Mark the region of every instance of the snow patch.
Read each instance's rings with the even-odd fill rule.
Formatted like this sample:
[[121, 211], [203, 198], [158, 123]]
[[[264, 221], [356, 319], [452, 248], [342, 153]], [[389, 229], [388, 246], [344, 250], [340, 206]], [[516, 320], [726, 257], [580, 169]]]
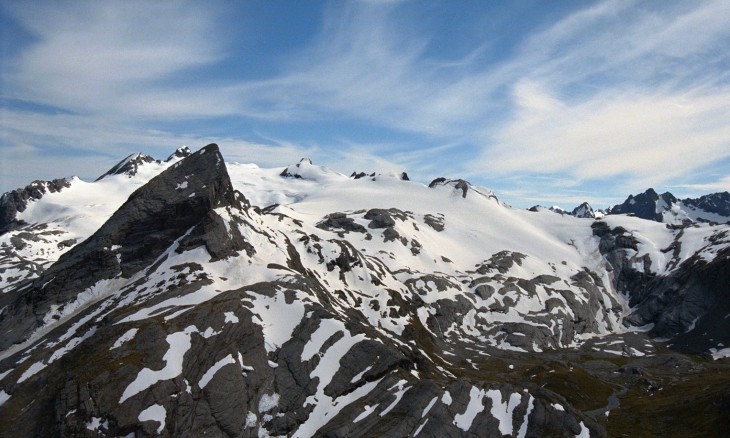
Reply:
[[356, 423], [360, 421], [370, 415], [379, 405], [380, 404], [377, 404], [373, 406], [366, 405], [364, 411], [353, 420], [353, 423]]
[[132, 396], [148, 388], [159, 381], [171, 379], [181, 374], [184, 355], [191, 347], [191, 342], [190, 337], [192, 333], [197, 332], [196, 326], [188, 326], [183, 332], [177, 332], [167, 336], [166, 340], [170, 347], [163, 357], [165, 364], [164, 368], [160, 370], [152, 370], [146, 367], [140, 371], [134, 381], [128, 385], [121, 397], [119, 402], [120, 404]]
[[3, 390], [0, 390], [0, 406], [2, 406], [6, 401], [10, 399], [10, 395]]
[[118, 348], [125, 343], [129, 341], [134, 338], [138, 330], [137, 328], [132, 328], [123, 334], [110, 348], [110, 350]]
[[[487, 393], [482, 389], [472, 386], [470, 390], [470, 399], [467, 405], [465, 412], [454, 416], [454, 424], [461, 429], [466, 432], [469, 430], [476, 415], [484, 410], [484, 406], [482, 402], [484, 395]], [[500, 431], [502, 430], [500, 423]]]
[[491, 415], [499, 421], [499, 427], [500, 433], [511, 435], [513, 432], [513, 423], [512, 418], [513, 412], [521, 400], [521, 395], [518, 393], [511, 394], [508, 401], [502, 402], [502, 393], [498, 390], [489, 390], [486, 394], [492, 401]]
[[224, 323], [239, 323], [239, 318], [233, 313], [235, 312], [224, 312], [224, 316], [225, 318]]
[[202, 390], [208, 384], [219, 370], [226, 365], [231, 364], [235, 364], [236, 362], [232, 355], [230, 354], [225, 357], [217, 362], [212, 366], [206, 372], [201, 378], [198, 385]]
[[158, 434], [162, 433], [165, 427], [166, 411], [163, 405], [155, 404], [140, 412], [138, 419], [140, 421], [155, 421], [160, 424], [156, 430]]
[[266, 412], [277, 407], [280, 397], [279, 393], [274, 393], [270, 395], [264, 394], [260, 400], [258, 405], [258, 409], [259, 413]]

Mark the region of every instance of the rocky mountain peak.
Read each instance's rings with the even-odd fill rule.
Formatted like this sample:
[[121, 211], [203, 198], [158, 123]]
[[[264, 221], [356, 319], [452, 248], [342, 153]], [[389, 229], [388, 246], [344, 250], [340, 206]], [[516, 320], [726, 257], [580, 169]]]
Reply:
[[707, 222], [726, 223], [730, 222], [730, 193], [724, 192], [705, 195], [699, 198], [678, 199], [671, 192], [665, 192], [660, 195], [652, 188], [636, 196], [629, 196], [624, 202], [609, 209], [608, 214], [628, 214], [645, 219], [677, 225], [686, 225], [699, 222]]
[[454, 193], [459, 195], [460, 197], [465, 198], [470, 191], [475, 193], [483, 197], [499, 201], [494, 193], [486, 189], [481, 188], [477, 188], [467, 181], [462, 179], [448, 179], [444, 177], [440, 177], [433, 180], [428, 186], [429, 188], [450, 187], [452, 188]]
[[126, 175], [131, 177], [137, 174], [139, 167], [147, 163], [155, 162], [156, 160], [150, 156], [139, 152], [130, 155], [118, 163], [105, 173], [96, 179], [96, 182], [106, 177], [113, 175]]
[[308, 158], [302, 158], [297, 164], [289, 166], [280, 173], [281, 177], [289, 177], [293, 178], [302, 179], [302, 170], [308, 167], [313, 166], [312, 160]]
[[213, 209], [229, 207], [243, 212], [248, 206], [245, 198], [233, 189], [222, 157], [216, 144], [210, 144], [167, 169], [134, 192], [128, 199], [96, 233], [61, 256], [59, 260], [30, 284], [22, 285], [23, 294], [7, 294], [0, 296], [0, 306], [9, 306], [0, 317], [0, 329], [4, 334], [0, 344], [0, 349], [25, 339], [48, 320], [47, 315], [52, 308], [74, 300], [79, 292], [89, 288], [101, 281], [119, 277], [128, 278], [157, 260], [177, 241], [179, 246], [187, 249], [204, 245], [213, 258], [221, 258], [247, 248], [242, 236], [229, 233], [219, 217], [213, 213]]
[[[531, 213], [482, 199], [492, 193], [462, 180], [437, 179], [428, 190], [422, 185], [398, 183], [396, 173], [363, 183], [303, 160], [289, 167], [290, 178], [279, 177], [281, 169], [262, 169], [252, 165], [225, 165], [216, 144], [178, 160], [148, 164], [133, 178], [115, 177], [96, 183], [72, 184], [67, 193], [46, 197], [31, 205], [21, 217], [29, 222], [0, 236], [0, 436], [329, 436], [333, 437], [474, 436], [725, 436], [727, 429], [728, 370], [730, 366], [730, 226], [719, 223], [674, 228], [627, 216], [583, 221], [559, 214]], [[649, 194], [643, 196], [658, 207], [672, 198]], [[707, 197], [703, 205], [719, 208], [725, 196]], [[92, 219], [95, 225], [77, 235], [78, 222]], [[53, 249], [71, 237], [77, 238], [63, 251]], [[702, 416], [702, 422], [686, 425], [687, 415]], [[237, 188], [262, 207], [253, 209]]]
[[[350, 177], [354, 179], [360, 179], [365, 177], [369, 177], [375, 179], [376, 176], [381, 175], [385, 174], [379, 174], [375, 172], [368, 173], [364, 172], [357, 172], [353, 171]], [[386, 174], [384, 175], [390, 177], [395, 177], [403, 181], [408, 181], [410, 180], [406, 172]]]
[[192, 153], [188, 146], [183, 146], [179, 148], [164, 161], [169, 162], [175, 159], [180, 159], [185, 158], [191, 155]]
[[66, 179], [56, 179], [49, 181], [36, 180], [24, 188], [20, 188], [3, 194], [0, 198], [0, 235], [1, 235], [19, 225], [16, 219], [17, 213], [25, 211], [27, 205], [29, 201], [40, 199], [47, 193], [53, 193], [61, 191], [62, 189], [70, 187], [70, 182]]
[[724, 192], [719, 192], [702, 196], [698, 198], [688, 198], [681, 200], [684, 204], [692, 208], [725, 217], [726, 219], [730, 220], [730, 193], [726, 191]]
[[571, 215], [581, 218], [595, 218], [596, 214], [591, 205], [587, 202], [584, 202], [580, 205], [571, 211]]
[[657, 221], [661, 222], [663, 217], [662, 213], [666, 206], [670, 205], [677, 200], [671, 193], [665, 192], [660, 196], [653, 188], [649, 188], [644, 192], [635, 196], [631, 195], [621, 204], [610, 208], [610, 214], [630, 214], [645, 219]]

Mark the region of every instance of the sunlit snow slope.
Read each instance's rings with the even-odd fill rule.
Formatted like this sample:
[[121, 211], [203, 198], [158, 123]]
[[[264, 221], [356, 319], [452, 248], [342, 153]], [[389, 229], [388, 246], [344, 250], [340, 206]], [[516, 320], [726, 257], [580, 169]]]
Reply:
[[620, 214], [597, 219], [511, 209], [489, 190], [461, 180], [437, 179], [428, 186], [385, 173], [352, 178], [303, 160], [286, 168], [262, 169], [252, 164], [226, 164], [214, 143], [194, 153], [180, 149], [164, 163], [135, 153], [94, 183], [71, 179], [61, 189], [31, 196], [20, 190], [2, 198], [7, 226], [0, 238], [0, 333], [0, 435], [14, 429], [22, 435], [125, 435], [332, 436], [605, 435], [605, 426], [591, 409], [572, 403], [537, 381], [540, 369], [521, 380], [507, 377], [516, 364], [532, 371], [536, 355], [570, 351], [607, 357], [643, 358], [657, 355], [657, 338], [678, 349], [722, 357], [727, 353], [729, 225], [700, 223], [673, 226]]

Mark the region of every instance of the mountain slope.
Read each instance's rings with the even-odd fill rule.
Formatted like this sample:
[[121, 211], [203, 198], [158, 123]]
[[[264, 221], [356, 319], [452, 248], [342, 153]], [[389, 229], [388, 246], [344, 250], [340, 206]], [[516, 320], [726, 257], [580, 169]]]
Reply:
[[[668, 403], [676, 393], [657, 389], [678, 382], [700, 388], [725, 370], [723, 361], [698, 362], [658, 344], [652, 337], [670, 338], [674, 349], [722, 356], [726, 339], [728, 226], [701, 224], [689, 227], [671, 227], [633, 217], [610, 216], [600, 221], [511, 209], [489, 192], [461, 180], [441, 180], [428, 187], [391, 174], [354, 179], [304, 160], [286, 169], [261, 169], [252, 165], [225, 165], [216, 145], [209, 145], [173, 164], [161, 166], [152, 161], [139, 165], [131, 179], [126, 173], [106, 176], [94, 184], [128, 185], [155, 166], [160, 174], [132, 193], [94, 230], [37, 274], [2, 287], [0, 325], [3, 334], [0, 357], [0, 433], [22, 436], [138, 435], [293, 436], [588, 436], [614, 435], [632, 422], [633, 410], [624, 407], [641, 404], [646, 393]], [[684, 391], [684, 400], [694, 400], [711, 415], [704, 426], [688, 430], [687, 436], [723, 430], [727, 416], [716, 410], [730, 381], [719, 378], [710, 391]], [[670, 406], [650, 418], [655, 432], [669, 424], [682, 431]], [[26, 225], [28, 234], [45, 222]]]
[[700, 222], [730, 223], [730, 193], [726, 192], [710, 194], [697, 198], [678, 199], [668, 191], [659, 195], [651, 188], [645, 192], [635, 196], [631, 195], [622, 204], [614, 206], [609, 210], [609, 214], [630, 214], [645, 219], [672, 224], [686, 224]]

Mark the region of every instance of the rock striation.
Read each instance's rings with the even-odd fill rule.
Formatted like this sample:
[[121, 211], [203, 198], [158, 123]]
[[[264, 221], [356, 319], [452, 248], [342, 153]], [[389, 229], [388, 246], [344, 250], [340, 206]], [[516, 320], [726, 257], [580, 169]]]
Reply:
[[[70, 243], [64, 254], [51, 253], [35, 277], [4, 283], [0, 303], [0, 436], [290, 436], [294, 437], [521, 436], [721, 435], [727, 430], [728, 344], [730, 230], [727, 225], [703, 223], [667, 226], [635, 217], [611, 215], [593, 221], [510, 209], [489, 192], [462, 180], [437, 179], [428, 187], [387, 178], [357, 181], [303, 161], [284, 170], [226, 166], [217, 145], [211, 144], [194, 153], [178, 149], [165, 169], [132, 192], [89, 238]], [[267, 202], [254, 207], [240, 190], [290, 190], [320, 190], [262, 199], [294, 199], [287, 205]], [[27, 224], [2, 238], [1, 246], [21, 232], [40, 238], [44, 224]], [[683, 415], [702, 416], [702, 425], [686, 425]], [[101, 181], [135, 182], [140, 174]]]

